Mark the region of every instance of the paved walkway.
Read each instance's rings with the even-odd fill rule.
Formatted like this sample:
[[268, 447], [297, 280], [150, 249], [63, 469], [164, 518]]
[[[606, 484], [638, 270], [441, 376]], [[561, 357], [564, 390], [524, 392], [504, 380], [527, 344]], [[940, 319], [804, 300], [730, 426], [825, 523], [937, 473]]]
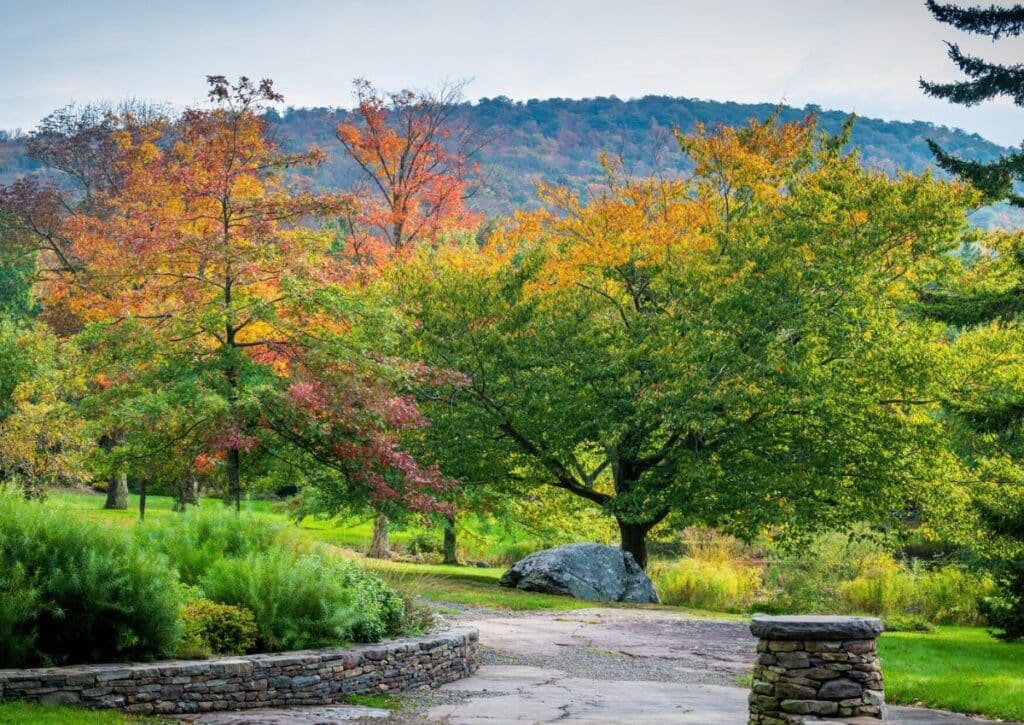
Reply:
[[[754, 656], [754, 641], [745, 622], [687, 619], [666, 611], [597, 608], [566, 613], [543, 612], [511, 615], [471, 612], [453, 619], [479, 628], [483, 665], [473, 677], [409, 697], [405, 708], [394, 713], [353, 707], [324, 707], [274, 711], [210, 714], [197, 721], [219, 725], [267, 724], [298, 725], [383, 721], [399, 725], [436, 722], [451, 725], [494, 725], [530, 723], [677, 723], [681, 725], [741, 725], [747, 721], [747, 678]], [[979, 725], [988, 721], [920, 708], [890, 707], [888, 723], [903, 725]]]

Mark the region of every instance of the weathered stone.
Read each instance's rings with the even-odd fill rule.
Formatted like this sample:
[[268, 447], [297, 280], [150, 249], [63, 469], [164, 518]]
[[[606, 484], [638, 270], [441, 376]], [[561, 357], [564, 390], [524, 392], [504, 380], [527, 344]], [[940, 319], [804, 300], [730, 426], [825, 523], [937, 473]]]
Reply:
[[818, 696], [822, 699], [835, 700], [840, 700], [857, 697], [862, 695], [863, 689], [861, 685], [851, 680], [845, 678], [841, 678], [825, 682], [818, 692]]
[[587, 601], [618, 601], [644, 603], [655, 603], [659, 601], [651, 581], [629, 553], [618, 548], [594, 543], [584, 543], [561, 546], [534, 553], [517, 562], [504, 573], [499, 582], [503, 586], [531, 591], [567, 595]]
[[883, 706], [885, 703], [884, 696], [884, 692], [876, 690], [869, 690], [871, 689], [863, 691], [863, 700], [866, 705]]
[[814, 688], [785, 682], [781, 682], [775, 685], [774, 694], [781, 698], [794, 699], [813, 699], [817, 697], [817, 690]]
[[785, 712], [795, 714], [832, 715], [837, 713], [838, 709], [838, 704], [834, 702], [829, 702], [814, 700], [783, 700], [780, 704], [780, 708]]
[[750, 627], [752, 633], [759, 638], [771, 640], [863, 640], [876, 638], [882, 631], [884, 626], [879, 619], [870, 617], [820, 616], [766, 616], [758, 615], [753, 618]]

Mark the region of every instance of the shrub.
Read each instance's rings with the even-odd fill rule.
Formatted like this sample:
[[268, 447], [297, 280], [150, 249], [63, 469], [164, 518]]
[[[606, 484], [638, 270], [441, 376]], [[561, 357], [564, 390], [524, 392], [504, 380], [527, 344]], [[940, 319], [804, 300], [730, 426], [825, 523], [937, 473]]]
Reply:
[[211, 567], [200, 585], [208, 598], [249, 609], [255, 616], [259, 648], [267, 650], [298, 649], [334, 645], [348, 641], [375, 641], [401, 628], [405, 616], [401, 599], [377, 578], [348, 562], [317, 553], [309, 553], [296, 556], [287, 550], [277, 548], [240, 558], [223, 558]]
[[[885, 542], [862, 528], [849, 533], [833, 532], [820, 535], [801, 548], [773, 552], [765, 576], [765, 584], [770, 594], [771, 610], [779, 612], [818, 613], [834, 613], [845, 608], [840, 591], [844, 582], [855, 578], [880, 557], [887, 556]], [[758, 607], [763, 612], [770, 607]]]
[[413, 555], [441, 553], [443, 547], [440, 539], [425, 530], [414, 534], [409, 538], [406, 547], [408, 554]]
[[216, 562], [224, 558], [240, 558], [272, 548], [283, 529], [279, 524], [272, 524], [251, 515], [238, 515], [221, 507], [214, 506], [190, 510], [172, 518], [142, 523], [136, 527], [136, 534], [146, 546], [165, 555], [178, 571], [182, 581], [188, 584], [197, 584]]
[[39, 503], [26, 501], [12, 491], [0, 492], [0, 656], [5, 667], [145, 659], [173, 652], [178, 638], [182, 591], [176, 575], [162, 556], [156, 556], [136, 545], [129, 533], [99, 524], [72, 519]]
[[928, 634], [934, 633], [936, 627], [925, 618], [919, 615], [893, 615], [883, 618], [885, 631], [892, 632], [908, 632]]
[[252, 651], [256, 645], [257, 628], [252, 612], [244, 608], [201, 598], [191, 602], [186, 606], [182, 615], [183, 627], [183, 642], [187, 648], [203, 653], [226, 654], [242, 654]]
[[691, 557], [685, 557], [674, 562], [655, 564], [649, 573], [663, 603], [667, 604], [722, 611], [742, 611], [750, 605], [761, 589], [761, 574], [758, 568], [740, 561], [728, 560], [712, 561]]
[[534, 543], [523, 542], [510, 544], [501, 549], [498, 556], [498, 560], [501, 565], [509, 566], [544, 547], [539, 547]]

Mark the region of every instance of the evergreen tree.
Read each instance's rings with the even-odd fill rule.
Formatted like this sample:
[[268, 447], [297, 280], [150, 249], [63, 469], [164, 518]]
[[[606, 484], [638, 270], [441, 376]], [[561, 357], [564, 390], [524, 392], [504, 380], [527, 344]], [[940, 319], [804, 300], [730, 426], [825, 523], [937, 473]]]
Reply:
[[[944, 289], [930, 290], [923, 297], [928, 314], [962, 330], [956, 345], [971, 361], [964, 363], [970, 372], [949, 395], [946, 405], [972, 441], [964, 448], [983, 481], [976, 496], [977, 509], [986, 528], [982, 549], [1002, 587], [1001, 596], [985, 603], [989, 621], [1003, 639], [1024, 639], [1024, 471], [1019, 464], [1024, 457], [1021, 434], [1024, 430], [1024, 340], [1019, 322], [1024, 318], [1024, 245], [1017, 234], [992, 239], [956, 282]], [[948, 43], [950, 57], [967, 79], [949, 83], [919, 82], [926, 94], [970, 107], [999, 96], [1009, 96], [1017, 106], [1024, 107], [1024, 64], [1000, 65], [963, 53], [956, 43]], [[1024, 197], [1014, 191], [1015, 182], [1024, 181], [1024, 150], [1012, 152], [988, 164], [952, 156], [930, 139], [929, 144], [940, 167], [974, 185], [988, 202], [1003, 200], [1024, 208]], [[989, 36], [993, 40], [1024, 35], [1024, 5], [966, 8], [927, 0], [926, 5], [937, 20], [966, 32]]]
[[[1017, 106], [1024, 107], [1024, 64], [1004, 65], [989, 62], [974, 56], [964, 54], [956, 43], [948, 43], [949, 57], [966, 76], [965, 80], [948, 83], [936, 83], [920, 79], [920, 86], [928, 95], [962, 105], [973, 106], [999, 96], [1009, 96]], [[969, 181], [982, 192], [987, 201], [1007, 200], [1015, 206], [1024, 207], [1024, 196], [1014, 193], [1013, 181], [1024, 180], [1024, 151], [1013, 152], [990, 163], [984, 163], [963, 159], [948, 153], [930, 139], [929, 145], [940, 167], [952, 174]], [[967, 32], [989, 36], [994, 41], [1006, 36], [1015, 37], [1024, 33], [1024, 4], [1006, 8], [997, 6], [965, 8], [926, 0], [926, 5], [938, 21]]]

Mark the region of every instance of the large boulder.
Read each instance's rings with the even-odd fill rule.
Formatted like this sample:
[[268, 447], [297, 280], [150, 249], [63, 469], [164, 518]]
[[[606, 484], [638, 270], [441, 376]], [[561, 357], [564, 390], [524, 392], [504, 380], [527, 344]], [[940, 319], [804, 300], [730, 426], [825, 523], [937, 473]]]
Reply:
[[658, 603], [658, 597], [650, 580], [631, 555], [618, 548], [594, 543], [582, 543], [561, 546], [534, 553], [517, 562], [504, 573], [499, 582], [503, 586], [538, 592], [567, 595], [584, 600], [647, 603]]

